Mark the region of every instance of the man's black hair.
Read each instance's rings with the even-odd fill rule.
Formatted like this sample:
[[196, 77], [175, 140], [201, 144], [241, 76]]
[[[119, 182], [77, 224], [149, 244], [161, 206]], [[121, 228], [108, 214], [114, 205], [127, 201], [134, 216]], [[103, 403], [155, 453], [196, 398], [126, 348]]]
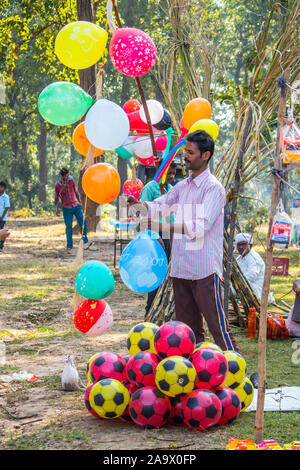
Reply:
[[0, 181], [0, 186], [1, 186], [5, 188], [7, 187], [6, 183], [4, 181]]
[[64, 169], [63, 167], [60, 171], [60, 175], [63, 176], [65, 176], [68, 172], [69, 174], [69, 169], [68, 169], [64, 167]]
[[194, 142], [197, 146], [200, 151], [201, 156], [204, 152], [209, 151], [210, 153], [210, 158], [208, 159], [208, 163], [209, 161], [213, 155], [214, 151], [214, 141], [210, 135], [206, 132], [202, 130], [199, 130], [189, 134], [186, 136], [186, 140], [190, 142]]

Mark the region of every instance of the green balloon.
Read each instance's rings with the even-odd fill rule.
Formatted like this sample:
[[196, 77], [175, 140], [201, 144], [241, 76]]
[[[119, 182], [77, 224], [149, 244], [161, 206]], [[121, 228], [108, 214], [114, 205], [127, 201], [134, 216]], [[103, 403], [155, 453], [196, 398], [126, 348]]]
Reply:
[[38, 99], [38, 109], [43, 118], [48, 122], [55, 125], [62, 126], [69, 125], [79, 120], [87, 111], [93, 103], [92, 97], [85, 92], [81, 87], [73, 83], [65, 81], [59, 81], [61, 82], [56, 82], [49, 85], [42, 91]]
[[120, 158], [127, 159], [131, 158], [132, 157], [132, 153], [129, 152], [126, 148], [121, 146], [116, 149], [116, 152]]

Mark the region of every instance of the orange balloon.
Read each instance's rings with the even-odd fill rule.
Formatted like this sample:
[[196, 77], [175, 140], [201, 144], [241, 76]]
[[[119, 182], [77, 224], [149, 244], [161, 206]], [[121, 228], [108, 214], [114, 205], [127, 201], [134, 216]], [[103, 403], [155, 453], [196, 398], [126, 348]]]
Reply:
[[203, 98], [194, 98], [189, 102], [185, 108], [183, 115], [184, 128], [189, 130], [192, 125], [196, 122], [201, 119], [209, 119], [211, 115], [212, 110], [209, 101]]
[[113, 201], [119, 196], [121, 184], [119, 174], [113, 166], [107, 163], [96, 163], [87, 169], [83, 175], [82, 180], [82, 187], [88, 198], [99, 204], [105, 204]]
[[[81, 122], [74, 130], [73, 134], [72, 139], [73, 144], [78, 153], [86, 157], [88, 154], [90, 143], [86, 136], [85, 130], [84, 127], [84, 122]], [[102, 155], [104, 152], [104, 150], [99, 149], [95, 147], [93, 149], [93, 156], [96, 157]]]

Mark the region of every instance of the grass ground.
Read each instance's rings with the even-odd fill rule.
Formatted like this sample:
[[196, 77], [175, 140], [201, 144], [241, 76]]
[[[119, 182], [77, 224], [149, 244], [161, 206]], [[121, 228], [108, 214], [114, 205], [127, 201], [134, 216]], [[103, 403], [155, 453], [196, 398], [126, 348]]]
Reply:
[[[231, 425], [213, 428], [205, 433], [199, 433], [185, 427], [176, 427], [169, 425], [159, 430], [144, 430], [118, 420], [98, 420], [89, 414], [84, 405], [83, 392], [64, 392], [61, 387], [60, 377], [64, 366], [63, 357], [67, 354], [72, 354], [82, 381], [86, 383], [85, 372], [86, 362], [96, 351], [111, 350], [126, 355], [125, 340], [128, 332], [133, 325], [143, 320], [145, 296], [128, 291], [113, 268], [112, 245], [104, 240], [97, 245], [97, 251], [84, 252], [85, 259], [100, 259], [112, 269], [116, 280], [116, 289], [108, 300], [114, 315], [114, 327], [101, 338], [89, 338], [72, 328], [73, 264], [74, 255], [65, 255], [64, 225], [60, 219], [10, 219], [8, 225], [11, 230], [11, 238], [6, 244], [5, 252], [0, 259], [1, 282], [0, 323], [0, 339], [4, 339], [6, 348], [6, 361], [0, 362], [0, 448], [5, 449], [154, 449], [162, 448], [209, 449], [224, 449], [230, 437], [253, 439], [255, 413], [244, 413]], [[292, 363], [292, 341], [271, 341], [267, 340], [267, 377], [268, 389], [280, 385], [300, 385], [299, 365]], [[265, 413], [264, 438], [277, 440], [281, 444], [298, 439], [299, 412], [285, 413]], [[288, 278], [272, 277], [272, 289], [277, 300], [291, 289], [293, 279], [300, 275], [299, 250], [290, 250], [283, 255], [290, 257], [290, 274]], [[247, 339], [245, 330], [233, 326], [233, 330], [247, 363], [249, 375], [257, 370], [257, 339]], [[38, 375], [34, 383], [8, 381], [11, 375], [22, 370]], [[285, 299], [288, 304], [293, 304], [293, 295], [289, 294]], [[258, 251], [263, 252], [263, 246], [258, 246]]]

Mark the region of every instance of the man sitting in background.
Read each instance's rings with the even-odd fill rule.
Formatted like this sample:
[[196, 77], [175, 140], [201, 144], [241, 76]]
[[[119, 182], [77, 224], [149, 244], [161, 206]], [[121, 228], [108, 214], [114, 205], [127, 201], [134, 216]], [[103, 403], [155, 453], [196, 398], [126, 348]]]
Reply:
[[[237, 257], [237, 263], [251, 287], [256, 296], [259, 301], [261, 300], [262, 292], [265, 270], [265, 264], [263, 260], [259, 254], [252, 248], [253, 244], [253, 239], [251, 235], [247, 233], [239, 233], [236, 237], [235, 241], [236, 243], [236, 249], [239, 253], [240, 256]], [[268, 301], [271, 303], [275, 302], [274, 296], [272, 292], [270, 292]]]

